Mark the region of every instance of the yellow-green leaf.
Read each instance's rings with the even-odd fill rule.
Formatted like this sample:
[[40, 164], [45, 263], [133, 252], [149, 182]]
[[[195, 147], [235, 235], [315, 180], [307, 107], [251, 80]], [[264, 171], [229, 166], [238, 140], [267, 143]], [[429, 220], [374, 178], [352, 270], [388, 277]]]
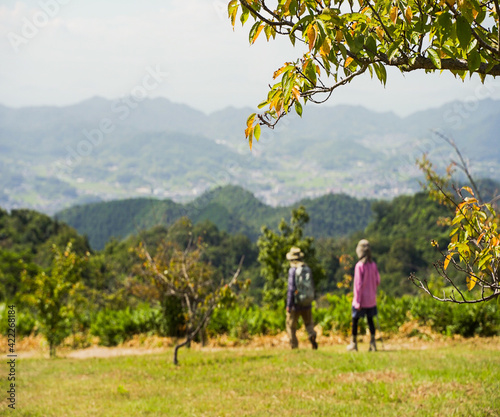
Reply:
[[398, 13], [398, 8], [397, 6], [393, 6], [390, 11], [390, 18], [393, 23], [396, 24]]
[[289, 8], [290, 6], [291, 0], [287, 0], [284, 5], [283, 8], [284, 13], [287, 14], [289, 12]]
[[328, 38], [326, 38], [321, 47], [320, 50], [321, 55], [326, 57], [327, 56], [329, 55], [331, 49]]
[[273, 79], [275, 79], [281, 74], [288, 68], [288, 64], [285, 64], [284, 66], [275, 71], [273, 75]]
[[444, 262], [444, 270], [446, 270], [452, 258], [452, 254], [448, 254], [445, 259]]
[[317, 29], [314, 23], [310, 25], [309, 26], [307, 30], [307, 35], [309, 48], [310, 52], [313, 48], [316, 41], [317, 35], [318, 34]]
[[237, 15], [238, 5], [238, 1], [236, 0], [231, 0], [228, 5], [228, 16], [231, 20], [231, 23], [234, 28], [235, 20]]
[[248, 138], [249, 142], [249, 146], [250, 150], [252, 150], [253, 136], [253, 131], [252, 129], [249, 133]]
[[256, 113], [252, 113], [247, 119], [247, 127], [251, 127], [252, 126], [256, 116]]
[[470, 292], [475, 286], [477, 282], [477, 278], [475, 276], [469, 275], [468, 277], [467, 275], [466, 281], [467, 287]]
[[260, 124], [256, 124], [254, 128], [253, 134], [256, 140], [258, 141], [260, 137], [261, 131], [261, 129]]
[[408, 23], [410, 23], [412, 19], [413, 16], [412, 11], [410, 6], [408, 6], [405, 11], [405, 17]]
[[345, 65], [343, 66], [347, 67], [352, 63], [354, 59], [352, 57], [348, 57], [345, 61]]
[[260, 34], [264, 27], [264, 24], [261, 24], [256, 31], [251, 41], [251, 44], [253, 44], [256, 40]]
[[433, 64], [437, 69], [441, 69], [441, 60], [437, 51], [433, 49], [430, 48], [427, 50], [428, 56]]

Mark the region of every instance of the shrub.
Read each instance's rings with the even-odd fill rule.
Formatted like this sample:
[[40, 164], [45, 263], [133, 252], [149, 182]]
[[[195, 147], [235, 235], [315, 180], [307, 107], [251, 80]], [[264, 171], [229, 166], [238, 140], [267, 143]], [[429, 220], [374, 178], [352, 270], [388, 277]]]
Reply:
[[285, 315], [284, 310], [278, 309], [274, 310], [253, 306], [247, 308], [240, 306], [235, 306], [228, 308], [216, 309], [208, 326], [207, 330], [211, 335], [218, 334], [227, 334], [234, 338], [245, 339], [251, 336], [258, 335], [275, 334], [285, 329]]
[[[16, 337], [21, 336], [28, 336], [33, 333], [37, 333], [36, 332], [38, 328], [38, 323], [34, 315], [27, 309], [16, 309]], [[7, 335], [8, 329], [8, 319], [7, 321], [8, 311], [7, 304], [3, 303], [0, 303], [0, 334]]]
[[161, 319], [162, 315], [160, 310], [151, 308], [148, 304], [141, 304], [138, 308], [132, 311], [129, 307], [123, 310], [115, 310], [105, 309], [98, 312], [92, 321], [90, 328], [90, 334], [100, 337], [100, 344], [107, 346], [114, 346], [122, 343], [136, 334], [143, 333], [159, 333], [161, 326]]

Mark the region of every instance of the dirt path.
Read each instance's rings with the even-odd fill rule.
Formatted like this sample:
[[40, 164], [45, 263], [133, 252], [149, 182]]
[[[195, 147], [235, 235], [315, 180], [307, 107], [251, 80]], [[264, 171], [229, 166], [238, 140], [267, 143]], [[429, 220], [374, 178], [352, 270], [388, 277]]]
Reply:
[[[107, 347], [95, 345], [81, 349], [73, 349], [66, 346], [58, 349], [58, 356], [75, 359], [103, 358], [123, 356], [131, 356], [155, 354], [163, 353], [174, 346], [174, 341], [170, 338], [163, 338], [156, 336], [147, 337], [143, 335], [138, 335], [121, 345], [114, 347]], [[438, 334], [424, 338], [400, 336], [387, 339], [383, 337], [377, 341], [379, 350], [389, 351], [408, 350], [424, 350], [432, 348], [451, 346], [455, 344], [465, 344], [477, 347], [486, 347], [490, 349], [500, 351], [500, 337], [484, 338], [479, 337], [467, 339], [459, 337], [445, 337]], [[192, 349], [212, 351], [227, 349], [268, 349], [272, 348], [285, 349], [289, 348], [287, 333], [282, 333], [274, 336], [259, 336], [246, 341], [238, 341], [223, 335], [209, 340], [209, 344], [204, 347], [193, 342]], [[49, 356], [47, 344], [41, 336], [23, 338], [16, 346], [16, 352], [19, 358], [41, 358]], [[319, 335], [318, 340], [320, 346], [333, 346], [342, 351], [349, 341], [337, 335], [325, 336]], [[310, 348], [306, 333], [299, 331], [298, 336], [301, 348]], [[369, 336], [360, 338], [360, 351], [367, 349]], [[0, 353], [5, 353], [3, 348], [7, 342], [0, 337]]]

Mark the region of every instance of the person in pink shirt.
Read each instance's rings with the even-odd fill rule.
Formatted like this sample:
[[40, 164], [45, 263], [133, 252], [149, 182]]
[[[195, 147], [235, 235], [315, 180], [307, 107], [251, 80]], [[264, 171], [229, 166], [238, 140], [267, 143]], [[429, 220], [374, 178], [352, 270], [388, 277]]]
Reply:
[[377, 314], [376, 298], [377, 294], [377, 288], [380, 283], [380, 276], [376, 264], [372, 259], [370, 245], [368, 240], [364, 239], [359, 241], [356, 249], [356, 253], [359, 259], [355, 267], [352, 309], [352, 342], [348, 345], [347, 349], [351, 351], [357, 351], [357, 340], [358, 320], [366, 315], [371, 336], [369, 351], [376, 351], [374, 318]]

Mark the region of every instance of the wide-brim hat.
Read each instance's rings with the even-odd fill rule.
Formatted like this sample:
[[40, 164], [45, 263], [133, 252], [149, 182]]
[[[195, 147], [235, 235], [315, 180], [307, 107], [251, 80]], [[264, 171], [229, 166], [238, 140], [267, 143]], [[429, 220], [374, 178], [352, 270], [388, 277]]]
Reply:
[[363, 239], [358, 242], [356, 249], [356, 253], [358, 257], [360, 259], [365, 257], [371, 254], [371, 250], [369, 241], [367, 239]]
[[300, 248], [296, 247], [292, 247], [286, 255], [287, 260], [292, 261], [298, 261], [303, 259], [304, 255]]

